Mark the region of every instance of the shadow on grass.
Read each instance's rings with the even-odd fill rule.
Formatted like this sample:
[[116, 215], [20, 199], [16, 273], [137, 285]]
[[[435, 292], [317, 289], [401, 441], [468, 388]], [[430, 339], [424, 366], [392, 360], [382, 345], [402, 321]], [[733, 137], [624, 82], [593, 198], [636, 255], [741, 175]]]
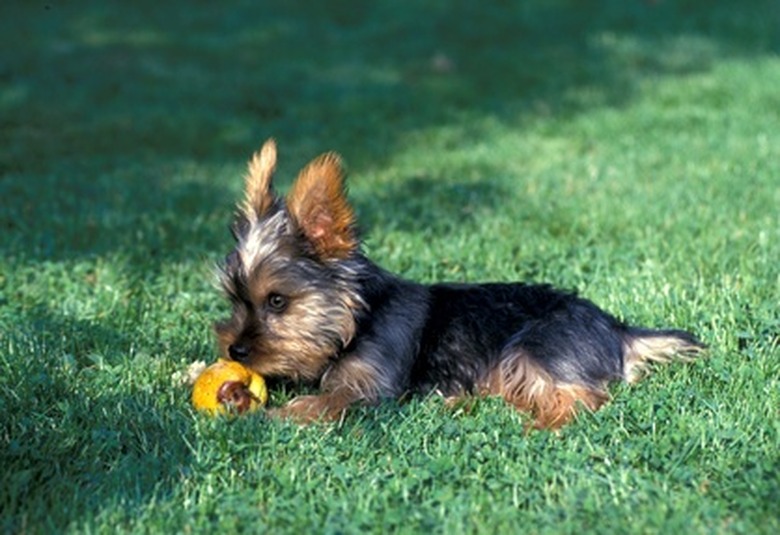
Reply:
[[[226, 243], [224, 229], [237, 186], [192, 179], [187, 174], [192, 165], [212, 169], [230, 165], [238, 176], [245, 160], [266, 136], [276, 136], [285, 152], [280, 175], [291, 177], [300, 163], [326, 149], [344, 152], [355, 174], [369, 168], [383, 168], [405, 144], [408, 134], [451, 124], [469, 124], [487, 116], [516, 129], [537, 117], [562, 119], [595, 106], [620, 106], [634, 98], [638, 84], [648, 77], [702, 72], [722, 57], [761, 55], [779, 50], [778, 13], [769, 0], [744, 5], [727, 2], [618, 1], [508, 2], [366, 2], [340, 0], [319, 5], [303, 2], [239, 2], [230, 7], [203, 4], [183, 10], [157, 3], [109, 7], [99, 2], [18, 4], [3, 9], [0, 37], [6, 57], [0, 71], [0, 174], [0, 193], [9, 206], [0, 219], [3, 253], [35, 261], [139, 249], [147, 260], [175, 261]], [[447, 202], [448, 190], [411, 176], [376, 196], [420, 225], [457, 223], [463, 215], [458, 209], [421, 210], [421, 206]], [[461, 194], [490, 208], [500, 205], [503, 193], [492, 186], [471, 184]]]
[[[106, 508], [132, 511], [148, 503], [154, 497], [164, 499], [190, 473], [190, 452], [187, 443], [192, 434], [190, 423], [180, 415], [165, 417], [154, 406], [135, 397], [106, 395], [90, 399], [90, 406], [76, 405], [66, 397], [59, 404], [70, 407], [64, 423], [58, 424], [61, 432], [46, 431], [26, 445], [13, 440], [4, 456], [5, 483], [3, 529], [7, 532], [24, 531], [25, 526], [59, 531], [66, 526], [96, 520]], [[104, 415], [110, 412], [134, 416], [124, 424]], [[27, 506], [32, 500], [38, 509], [30, 511]], [[31, 443], [44, 449], [31, 452]], [[19, 433], [20, 438], [30, 439], [30, 433]], [[67, 426], [79, 426], [78, 430], [69, 430]], [[38, 518], [25, 518], [34, 513]]]
[[479, 180], [470, 180], [457, 177], [440, 180], [424, 175], [414, 175], [384, 186], [379, 191], [350, 195], [360, 212], [359, 222], [362, 229], [369, 233], [373, 231], [380, 233], [389, 229], [418, 233], [425, 232], [427, 236], [444, 236], [454, 227], [473, 223], [482, 213], [498, 208], [506, 193], [503, 185], [499, 183]]
[[[17, 331], [4, 333], [0, 338], [4, 350], [0, 362], [3, 373], [2, 415], [0, 419], [3, 446], [0, 451], [3, 469], [2, 528], [5, 532], [24, 531], [26, 527], [59, 531], [79, 518], [93, 518], [104, 506], [120, 504], [130, 509], [149, 500], [152, 494], [164, 497], [188, 472], [193, 431], [190, 423], [180, 411], [173, 410], [165, 396], [177, 396], [172, 388], [148, 390], [149, 363], [139, 366], [136, 379], [133, 366], [120, 365], [118, 356], [129, 351], [130, 344], [125, 336], [104, 325], [54, 316], [39, 310], [20, 322]], [[37, 503], [36, 509], [28, 510], [29, 502]]]
[[[282, 151], [279, 176], [288, 181], [310, 157], [330, 148], [342, 151], [355, 175], [392, 165], [395, 156], [410, 149], [409, 137], [454, 125], [466, 125], [477, 138], [485, 117], [518, 131], [538, 119], [561, 122], [591, 108], [629, 105], [646, 79], [705, 72], [723, 58], [754, 58], [780, 52], [780, 12], [773, 1], [578, 0], [511, 2], [337, 0], [319, 3], [283, 0], [247, 1], [232, 4], [202, 3], [186, 7], [158, 2], [5, 3], [0, 11], [0, 254], [10, 269], [83, 259], [107, 258], [144, 284], [143, 274], [164, 265], [221, 255], [231, 246], [227, 226], [246, 158], [267, 136], [277, 136]], [[13, 371], [1, 404], [8, 448], [2, 448], [5, 495], [24, 511], [24, 500], [34, 495], [65, 515], [58, 501], [84, 497], [83, 511], [112, 502], [143, 503], [153, 494], [170, 492], [192, 462], [185, 441], [193, 431], [185, 417], [154, 398], [166, 390], [159, 384], [151, 392], [112, 385], [112, 359], [102, 362], [96, 356], [127, 350], [134, 342], [115, 325], [70, 320], [49, 310], [23, 310], [8, 305], [16, 296], [11, 273], [0, 273], [0, 312], [4, 325], [28, 327], [37, 346], [18, 349], [27, 339], [16, 337], [3, 369]], [[354, 195], [366, 230], [387, 228], [444, 235], [454, 226], [472, 222], [486, 211], [500, 210], [510, 191], [485, 177], [501, 168], [477, 168], [477, 178], [432, 179], [424, 173], [405, 175]], [[529, 208], [528, 217], [544, 227], [549, 215]], [[139, 329], [154, 322], [140, 313], [131, 319]], [[449, 148], [472, 142], [466, 135]]]
[[[167, 163], [165, 155], [147, 166], [135, 164], [117, 169], [99, 168], [89, 169], [67, 162], [56, 172], [36, 174], [14, 173], [5, 175], [0, 183], [0, 191], [6, 199], [13, 199], [0, 214], [0, 224], [5, 234], [2, 244], [6, 256], [35, 260], [57, 261], [87, 257], [105, 257], [111, 255], [125, 259], [128, 263], [149, 267], [160, 262], [195, 258], [207, 251], [214, 252], [220, 244], [227, 248], [229, 241], [228, 227], [230, 211], [234, 202], [228, 185], [208, 182], [206, 166], [196, 172], [191, 165]], [[240, 172], [234, 182], [240, 184]]]

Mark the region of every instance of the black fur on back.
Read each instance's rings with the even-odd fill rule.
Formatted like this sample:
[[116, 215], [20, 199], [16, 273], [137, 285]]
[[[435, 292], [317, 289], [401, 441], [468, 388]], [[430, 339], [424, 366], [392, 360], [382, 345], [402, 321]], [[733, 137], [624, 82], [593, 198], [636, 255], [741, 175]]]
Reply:
[[393, 384], [399, 387], [390, 395], [397, 395], [405, 391], [421, 392], [438, 391], [447, 396], [474, 392], [483, 378], [508, 354], [523, 352], [539, 364], [556, 382], [596, 387], [624, 377], [624, 343], [630, 328], [588, 300], [545, 284], [503, 283], [475, 284], [437, 284], [426, 286], [402, 280], [372, 265], [369, 276], [363, 278], [363, 296], [368, 306], [366, 312], [358, 319], [357, 344], [371, 339], [378, 346], [391, 349], [385, 352], [383, 365], [395, 375]]

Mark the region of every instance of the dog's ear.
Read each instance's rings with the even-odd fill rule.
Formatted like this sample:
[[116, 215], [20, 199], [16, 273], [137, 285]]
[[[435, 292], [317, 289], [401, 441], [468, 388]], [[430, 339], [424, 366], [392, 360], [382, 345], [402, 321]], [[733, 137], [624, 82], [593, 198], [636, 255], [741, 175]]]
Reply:
[[291, 215], [320, 258], [327, 259], [345, 259], [357, 248], [358, 243], [354, 227], [355, 219], [353, 210], [347, 201], [343, 170], [340, 157], [334, 153], [326, 153], [313, 160], [302, 170], [287, 197], [287, 205]]
[[276, 145], [274, 139], [268, 139], [260, 150], [255, 153], [248, 164], [248, 169], [245, 178], [245, 198], [240, 207], [244, 220], [253, 221], [262, 217], [270, 208], [275, 203], [276, 197], [272, 187], [272, 180], [276, 165], [277, 154]]

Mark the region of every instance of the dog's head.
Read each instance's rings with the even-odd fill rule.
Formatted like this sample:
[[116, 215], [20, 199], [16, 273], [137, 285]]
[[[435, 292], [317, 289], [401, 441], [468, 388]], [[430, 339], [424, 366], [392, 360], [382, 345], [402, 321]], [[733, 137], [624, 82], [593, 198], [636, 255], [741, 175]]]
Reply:
[[239, 208], [232, 230], [237, 245], [220, 268], [220, 282], [233, 307], [232, 317], [215, 325], [222, 357], [239, 361], [265, 376], [313, 381], [320, 377], [333, 357], [350, 342], [356, 331], [355, 313], [363, 306], [358, 288], [359, 243], [354, 226], [354, 214], [346, 198], [343, 170], [339, 156], [334, 153], [326, 153], [311, 161], [300, 173], [286, 198], [278, 196], [273, 190], [272, 179], [276, 165], [276, 143], [269, 139], [249, 162], [244, 199]]

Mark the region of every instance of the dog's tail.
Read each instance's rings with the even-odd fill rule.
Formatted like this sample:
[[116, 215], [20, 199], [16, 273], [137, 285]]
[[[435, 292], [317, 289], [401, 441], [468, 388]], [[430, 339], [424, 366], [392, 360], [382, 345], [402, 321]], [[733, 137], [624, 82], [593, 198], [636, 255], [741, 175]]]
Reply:
[[643, 328], [631, 327], [627, 330], [624, 340], [624, 376], [626, 381], [630, 383], [638, 381], [646, 372], [652, 363], [664, 363], [674, 361], [691, 361], [702, 355], [706, 349], [706, 345], [691, 333], [680, 330], [656, 330]]

